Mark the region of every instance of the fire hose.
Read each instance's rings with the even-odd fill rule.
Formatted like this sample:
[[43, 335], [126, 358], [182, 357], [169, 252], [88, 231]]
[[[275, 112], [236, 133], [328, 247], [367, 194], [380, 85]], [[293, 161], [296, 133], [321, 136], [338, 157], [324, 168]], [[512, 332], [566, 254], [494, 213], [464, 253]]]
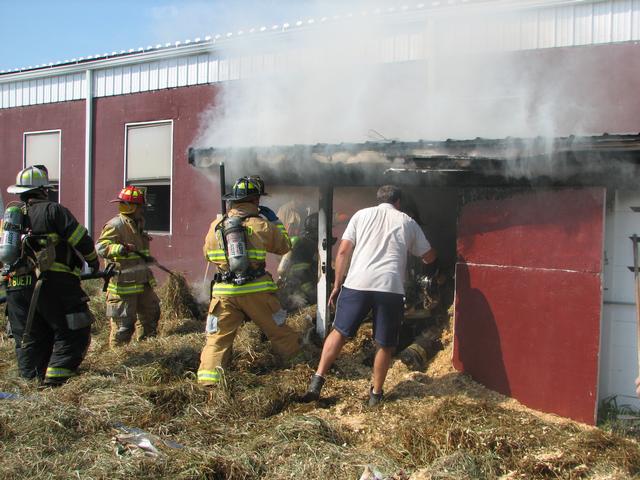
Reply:
[[153, 257], [144, 254], [138, 251], [132, 251], [132, 253], [138, 256], [143, 259], [145, 263], [152, 264], [156, 267], [172, 276], [173, 277], [177, 277], [177, 274], [168, 268], [162, 265]]

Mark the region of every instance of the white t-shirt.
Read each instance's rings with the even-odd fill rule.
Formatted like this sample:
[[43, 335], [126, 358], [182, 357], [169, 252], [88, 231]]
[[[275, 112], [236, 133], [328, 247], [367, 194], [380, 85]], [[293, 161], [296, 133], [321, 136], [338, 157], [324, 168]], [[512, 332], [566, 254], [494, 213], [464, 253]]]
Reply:
[[405, 213], [401, 212], [388, 203], [382, 203], [378, 206], [363, 209], [356, 212], [349, 222], [341, 239], [351, 241], [355, 246], [344, 286], [357, 290], [377, 291], [404, 294], [404, 281], [408, 253], [418, 256], [424, 255], [431, 247], [419, 225]]

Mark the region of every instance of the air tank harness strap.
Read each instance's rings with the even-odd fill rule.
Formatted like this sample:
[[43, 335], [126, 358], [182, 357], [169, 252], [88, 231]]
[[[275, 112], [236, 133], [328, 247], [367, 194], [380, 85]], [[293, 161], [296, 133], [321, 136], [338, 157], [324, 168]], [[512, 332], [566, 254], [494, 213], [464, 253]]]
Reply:
[[214, 277], [214, 283], [224, 283], [238, 285], [243, 285], [247, 283], [257, 279], [263, 276], [267, 273], [265, 268], [257, 268], [259, 269], [251, 270], [247, 271], [245, 274], [239, 275], [232, 272], [225, 271], [216, 273]]

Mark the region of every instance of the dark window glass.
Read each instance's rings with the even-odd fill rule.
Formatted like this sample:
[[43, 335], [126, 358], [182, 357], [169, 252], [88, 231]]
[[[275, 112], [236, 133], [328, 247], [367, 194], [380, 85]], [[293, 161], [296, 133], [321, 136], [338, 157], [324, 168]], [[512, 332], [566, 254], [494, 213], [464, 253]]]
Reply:
[[146, 206], [145, 217], [145, 229], [149, 231], [166, 232], [170, 232], [170, 203], [171, 189], [168, 183], [163, 185], [145, 185], [147, 201], [151, 206]]

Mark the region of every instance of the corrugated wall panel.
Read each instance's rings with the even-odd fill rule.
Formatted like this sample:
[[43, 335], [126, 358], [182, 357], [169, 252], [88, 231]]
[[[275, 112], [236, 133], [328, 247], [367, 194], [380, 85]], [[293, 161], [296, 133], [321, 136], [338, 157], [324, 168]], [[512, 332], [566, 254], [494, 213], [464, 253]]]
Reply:
[[574, 45], [587, 45], [593, 42], [593, 4], [586, 4], [584, 5], [578, 5], [574, 7], [574, 13], [575, 17], [574, 26]]
[[573, 6], [558, 8], [556, 18], [556, 46], [559, 47], [573, 45], [574, 37], [574, 24], [575, 14]]
[[394, 60], [400, 62], [409, 60], [409, 38], [408, 34], [401, 34], [395, 36], [394, 47]]
[[169, 88], [175, 88], [178, 84], [178, 58], [173, 58], [168, 61], [167, 72], [167, 82], [166, 86]]
[[141, 65], [134, 65], [131, 69], [131, 93], [136, 93], [140, 92], [140, 73]]
[[632, 0], [617, 0], [612, 6], [612, 34], [611, 41], [616, 42], [625, 41], [631, 39], [631, 24]]
[[535, 49], [538, 45], [538, 11], [525, 11], [521, 17], [520, 26], [520, 49]]
[[51, 88], [52, 78], [45, 78], [43, 82], [43, 103], [51, 103], [51, 94], [52, 90]]
[[125, 94], [130, 94], [131, 92], [131, 77], [132, 75], [130, 66], [125, 66], [127, 67], [123, 67], [122, 74], [122, 93]]
[[29, 92], [28, 99], [25, 103], [25, 105], [29, 105], [36, 104], [37, 102], [37, 86], [38, 80], [31, 80], [29, 83]]
[[187, 84], [190, 85], [194, 85], [198, 84], [199, 77], [198, 74], [199, 59], [198, 56], [193, 56], [188, 57], [188, 61]]
[[9, 85], [9, 107], [15, 107], [17, 103], [16, 100], [16, 93], [17, 87], [16, 83], [13, 83]]
[[94, 96], [99, 97], [105, 96], [105, 78], [106, 74], [105, 70], [97, 70], [94, 75]]
[[417, 33], [411, 33], [409, 40], [409, 60], [416, 60], [424, 58], [424, 35], [419, 32]]
[[241, 58], [240, 58], [234, 57], [236, 58], [231, 58], [229, 61], [229, 79], [232, 80], [236, 80], [241, 78], [241, 74], [240, 70], [241, 64]]
[[640, 40], [640, 0], [633, 0], [632, 6], [631, 33], [631, 40]]
[[118, 67], [114, 69], [113, 80], [114, 78], [114, 84], [113, 91], [114, 95], [119, 95], [123, 93], [122, 89], [123, 87], [123, 68], [119, 67]]
[[42, 104], [44, 101], [44, 79], [40, 79], [36, 80], [36, 99], [35, 103], [38, 104]]
[[188, 82], [188, 58], [184, 57], [177, 58], [177, 77], [176, 86], [181, 87], [186, 86]]
[[1, 85], [1, 92], [2, 92], [0, 100], [0, 108], [8, 108], [9, 104], [9, 85]]
[[593, 43], [607, 43], [611, 41], [612, 4], [609, 1], [604, 3], [597, 3], [593, 5]]
[[208, 66], [209, 57], [206, 53], [197, 57], [197, 84], [203, 84], [208, 82], [208, 74], [209, 64]]
[[114, 81], [113, 77], [114, 73], [113, 69], [108, 69], [105, 73], [105, 91], [104, 95], [109, 96], [113, 95], [113, 89]]
[[140, 74], [140, 91], [143, 92], [151, 90], [154, 90], [158, 88], [158, 71], [159, 65], [157, 61], [152, 63], [146, 64], [141, 65]]
[[548, 48], [556, 46], [556, 9], [547, 9], [539, 11], [538, 24], [539, 33], [538, 42], [538, 48]]
[[210, 55], [208, 62], [208, 82], [219, 82], [219, 64], [218, 60], [213, 58], [213, 55]]
[[229, 75], [229, 60], [225, 58], [219, 60], [219, 81], [225, 81], [229, 80], [230, 76]]

